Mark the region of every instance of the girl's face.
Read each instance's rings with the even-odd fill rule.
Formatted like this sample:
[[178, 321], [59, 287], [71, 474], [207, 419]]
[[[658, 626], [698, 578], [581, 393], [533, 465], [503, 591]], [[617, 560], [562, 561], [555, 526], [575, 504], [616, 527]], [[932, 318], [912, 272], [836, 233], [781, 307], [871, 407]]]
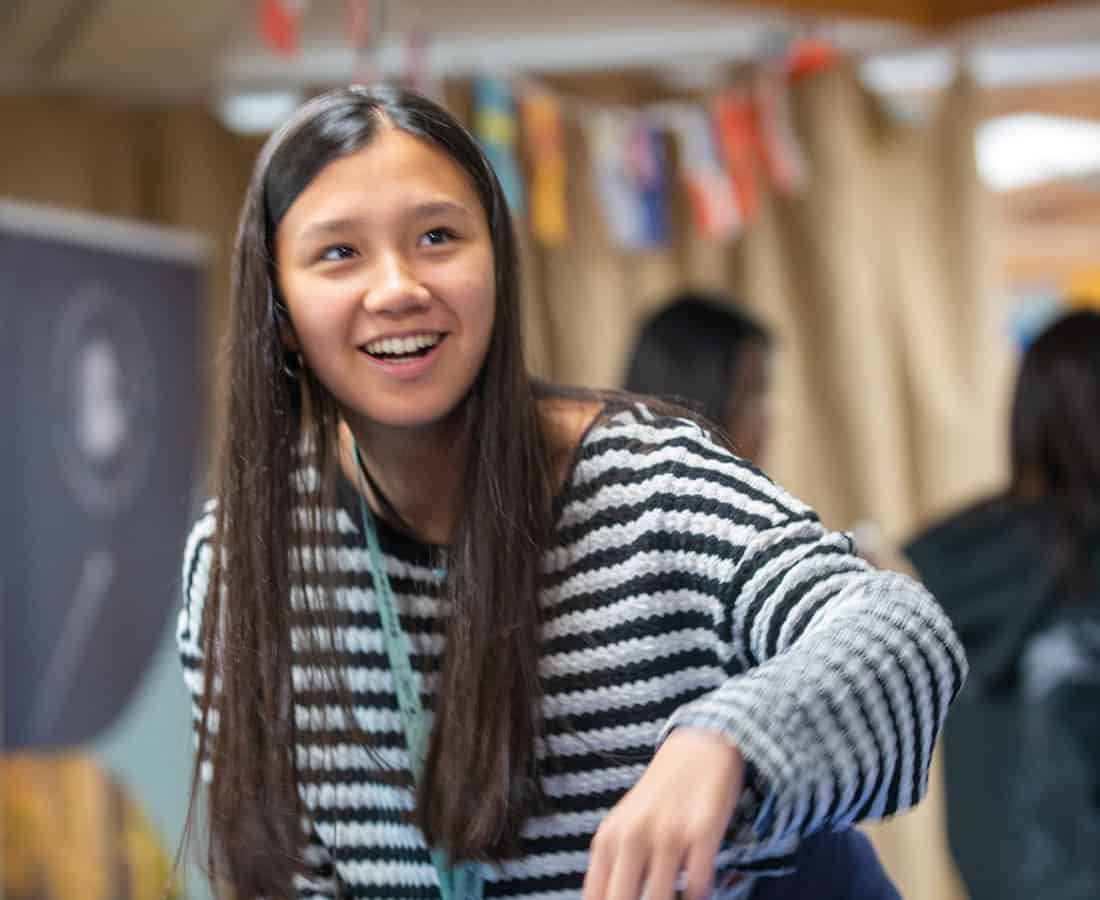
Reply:
[[416, 428], [438, 423], [459, 407], [481, 369], [491, 338], [495, 314], [494, 259], [486, 216], [467, 174], [446, 154], [401, 131], [387, 127], [363, 149], [329, 163], [294, 201], [275, 231], [278, 285], [289, 312], [292, 331], [284, 337], [289, 349], [301, 352], [309, 367], [330, 392], [350, 422], [393, 428]]

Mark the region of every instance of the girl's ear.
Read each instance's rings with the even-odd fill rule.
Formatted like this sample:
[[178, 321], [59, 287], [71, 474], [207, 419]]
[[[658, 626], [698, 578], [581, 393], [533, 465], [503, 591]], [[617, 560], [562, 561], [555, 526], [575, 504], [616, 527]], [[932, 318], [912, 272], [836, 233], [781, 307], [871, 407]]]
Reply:
[[301, 353], [301, 346], [293, 327], [288, 308], [274, 288], [269, 288], [269, 301], [273, 320], [276, 327], [279, 339], [285, 349], [291, 353]]
[[284, 314], [280, 318], [278, 326], [279, 339], [284, 347], [288, 352], [295, 353], [301, 352], [301, 346], [288, 316]]

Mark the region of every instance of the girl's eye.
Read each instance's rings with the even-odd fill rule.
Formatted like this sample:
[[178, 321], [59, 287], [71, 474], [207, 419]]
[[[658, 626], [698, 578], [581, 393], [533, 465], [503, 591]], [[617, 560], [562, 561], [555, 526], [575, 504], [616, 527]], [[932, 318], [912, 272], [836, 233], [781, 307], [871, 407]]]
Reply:
[[324, 261], [339, 261], [347, 259], [354, 255], [355, 251], [349, 245], [335, 245], [324, 249], [321, 253], [319, 258]]
[[435, 246], [443, 244], [454, 239], [455, 235], [450, 229], [444, 228], [436, 228], [428, 231], [423, 234], [420, 242], [422, 246]]

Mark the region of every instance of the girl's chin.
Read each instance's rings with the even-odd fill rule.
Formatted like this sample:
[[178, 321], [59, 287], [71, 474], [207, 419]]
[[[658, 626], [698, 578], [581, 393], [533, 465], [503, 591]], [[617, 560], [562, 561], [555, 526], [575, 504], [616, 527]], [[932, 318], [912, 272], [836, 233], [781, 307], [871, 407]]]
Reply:
[[365, 432], [378, 431], [411, 432], [450, 428], [460, 421], [464, 403], [461, 399], [457, 403], [411, 404], [395, 404], [380, 408], [346, 408], [342, 411], [344, 419], [357, 431], [361, 428]]

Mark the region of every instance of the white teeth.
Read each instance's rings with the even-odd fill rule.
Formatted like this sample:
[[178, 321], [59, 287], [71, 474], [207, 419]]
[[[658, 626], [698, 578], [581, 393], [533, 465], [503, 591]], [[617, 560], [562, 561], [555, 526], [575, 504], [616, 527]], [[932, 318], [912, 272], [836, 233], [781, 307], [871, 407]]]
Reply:
[[369, 354], [406, 355], [421, 349], [434, 346], [439, 342], [441, 336], [437, 333], [424, 333], [400, 338], [384, 338], [370, 342], [364, 347]]

